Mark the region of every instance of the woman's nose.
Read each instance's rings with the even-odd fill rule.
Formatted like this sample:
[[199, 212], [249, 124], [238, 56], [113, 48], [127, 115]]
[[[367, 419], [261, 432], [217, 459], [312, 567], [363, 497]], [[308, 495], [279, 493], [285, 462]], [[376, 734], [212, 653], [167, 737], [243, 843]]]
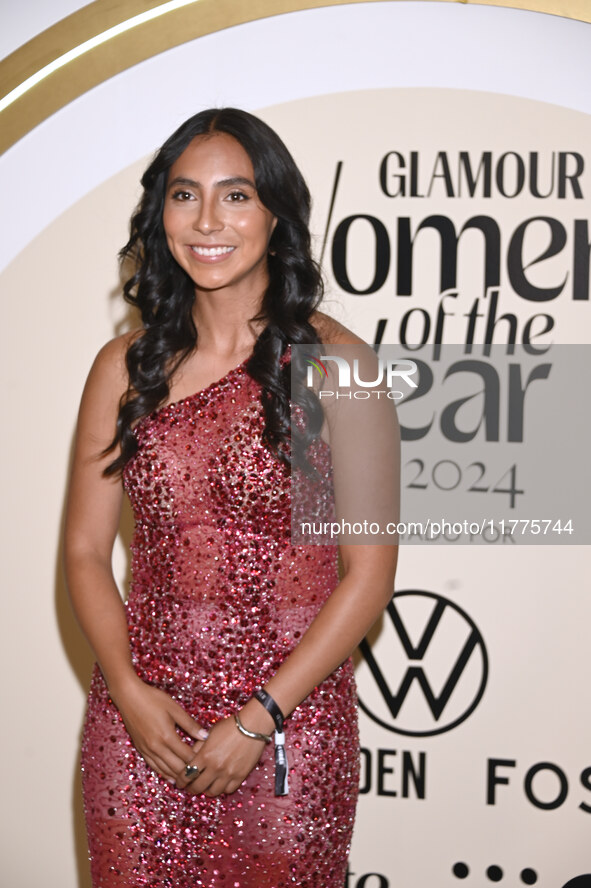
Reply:
[[223, 226], [220, 218], [219, 209], [219, 205], [213, 197], [212, 199], [204, 199], [200, 202], [198, 211], [195, 216], [193, 226], [197, 230], [205, 234], [214, 231], [220, 230]]

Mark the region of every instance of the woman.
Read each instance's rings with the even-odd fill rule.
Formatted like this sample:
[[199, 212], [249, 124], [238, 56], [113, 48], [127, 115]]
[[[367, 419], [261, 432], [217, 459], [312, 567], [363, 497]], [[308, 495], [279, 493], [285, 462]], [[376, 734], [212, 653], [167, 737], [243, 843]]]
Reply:
[[[355, 688], [350, 655], [392, 595], [395, 547], [342, 546], [342, 579], [339, 583], [334, 546], [291, 546], [289, 488], [289, 343], [360, 342], [349, 332], [315, 311], [322, 286], [310, 252], [308, 190], [290, 154], [275, 133], [256, 117], [234, 109], [204, 111], [184, 123], [160, 150], [143, 177], [144, 193], [122, 255], [136, 262], [136, 272], [125, 288], [126, 298], [141, 309], [143, 330], [111, 341], [100, 352], [89, 375], [81, 403], [66, 527], [67, 574], [74, 609], [96, 655], [83, 742], [82, 764], [93, 886], [281, 888], [290, 885], [342, 888], [357, 795], [358, 759]], [[132, 547], [133, 582], [124, 607], [112, 576], [111, 555], [125, 486], [137, 520]], [[281, 772], [280, 718], [284, 716], [289, 785]]]

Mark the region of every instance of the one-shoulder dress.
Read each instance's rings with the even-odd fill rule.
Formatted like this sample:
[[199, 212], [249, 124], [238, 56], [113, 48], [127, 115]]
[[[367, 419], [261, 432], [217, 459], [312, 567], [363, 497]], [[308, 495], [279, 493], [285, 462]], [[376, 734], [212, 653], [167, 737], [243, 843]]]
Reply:
[[[291, 545], [290, 473], [261, 439], [264, 426], [261, 389], [242, 364], [205, 390], [154, 411], [136, 426], [138, 450], [123, 472], [136, 523], [132, 545], [132, 581], [126, 607], [133, 663], [141, 679], [167, 692], [205, 728], [236, 712], [276, 671], [304, 633], [338, 582], [335, 546]], [[153, 772], [135, 750], [97, 666], [93, 673], [82, 745], [83, 786], [93, 888], [288, 888], [343, 888], [358, 793], [359, 761], [356, 689], [350, 658], [320, 684], [286, 720], [286, 747], [290, 770], [288, 796], [274, 796], [274, 745], [266, 745], [259, 763], [236, 792], [215, 798], [186, 794]]]

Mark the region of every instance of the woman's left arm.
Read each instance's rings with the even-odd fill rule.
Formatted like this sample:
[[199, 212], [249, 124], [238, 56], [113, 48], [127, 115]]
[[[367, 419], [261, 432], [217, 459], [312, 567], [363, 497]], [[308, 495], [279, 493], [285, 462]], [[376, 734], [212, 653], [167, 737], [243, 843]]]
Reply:
[[[375, 622], [392, 597], [397, 560], [398, 547], [390, 545], [350, 545], [340, 547], [344, 576], [304, 635], [300, 642], [270, 681], [264, 685], [286, 716], [319, 684], [349, 657]], [[255, 712], [256, 701], [249, 701], [242, 711]]]
[[[335, 356], [357, 370], [358, 378], [376, 380], [380, 366], [375, 351], [341, 326], [329, 333], [332, 344], [324, 349], [333, 356], [324, 385], [329, 395], [342, 395], [320, 400], [324, 406], [334, 479], [336, 514], [342, 529], [362, 521], [367, 527], [377, 524], [383, 534], [388, 526], [398, 521], [400, 500], [400, 432], [393, 401], [382, 390], [381, 397], [354, 399], [349, 381], [339, 390], [340, 371], [335, 370]], [[373, 545], [376, 537], [367, 532], [362, 536], [340, 535], [342, 578], [297, 647], [265, 687], [285, 714], [289, 713], [351, 654], [370, 629], [392, 597], [398, 553], [397, 537], [390, 536], [390, 544]], [[257, 701], [248, 704], [250, 713]]]

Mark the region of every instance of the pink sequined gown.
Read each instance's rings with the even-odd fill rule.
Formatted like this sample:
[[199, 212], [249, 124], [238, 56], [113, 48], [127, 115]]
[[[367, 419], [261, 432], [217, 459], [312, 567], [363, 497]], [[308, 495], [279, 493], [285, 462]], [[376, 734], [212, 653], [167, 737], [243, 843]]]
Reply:
[[[205, 727], [241, 708], [256, 688], [271, 678], [338, 583], [335, 547], [291, 546], [289, 476], [260, 440], [263, 426], [260, 388], [241, 365], [208, 389], [153, 412], [136, 429], [139, 451], [125, 469], [124, 480], [135, 514], [136, 526], [132, 547], [132, 581], [127, 610], [133, 660], [140, 678], [167, 691]], [[266, 746], [260, 762], [237, 792], [214, 799], [187, 795], [153, 773], [136, 752], [97, 668], [92, 679], [82, 750], [84, 796], [94, 888], [282, 888], [295, 885], [310, 888], [343, 888], [358, 790], [358, 748], [356, 694], [351, 660], [326, 679], [292, 714], [286, 723], [290, 791], [286, 797], [274, 797], [273, 746]]]

